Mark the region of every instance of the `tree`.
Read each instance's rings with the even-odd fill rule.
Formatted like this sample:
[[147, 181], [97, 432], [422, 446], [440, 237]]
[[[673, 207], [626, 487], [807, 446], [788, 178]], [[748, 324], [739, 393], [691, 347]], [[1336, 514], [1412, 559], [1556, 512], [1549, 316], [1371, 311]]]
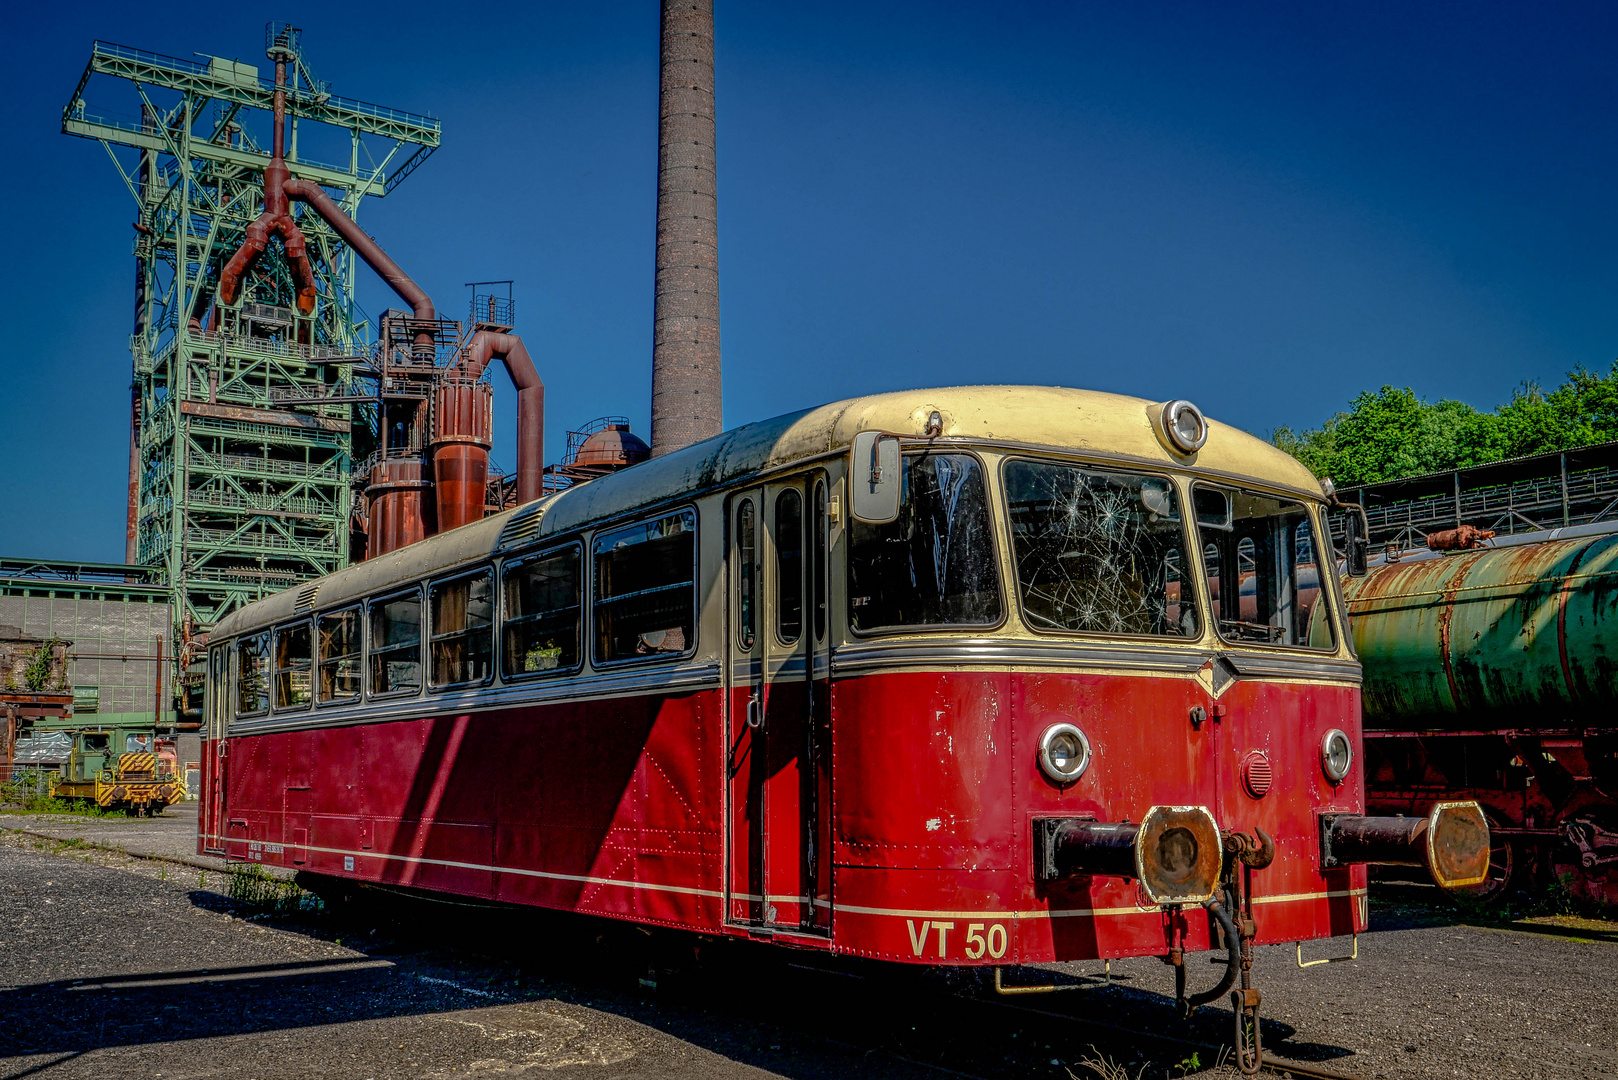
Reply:
[[1411, 389], [1388, 386], [1359, 394], [1348, 409], [1327, 419], [1320, 427], [1299, 432], [1283, 426], [1272, 432], [1272, 443], [1299, 459], [1318, 476], [1329, 476], [1340, 486], [1371, 483], [1618, 439], [1618, 360], [1604, 377], [1578, 367], [1563, 384], [1547, 395], [1536, 383], [1525, 383], [1509, 400], [1488, 414], [1452, 398], [1429, 404]]

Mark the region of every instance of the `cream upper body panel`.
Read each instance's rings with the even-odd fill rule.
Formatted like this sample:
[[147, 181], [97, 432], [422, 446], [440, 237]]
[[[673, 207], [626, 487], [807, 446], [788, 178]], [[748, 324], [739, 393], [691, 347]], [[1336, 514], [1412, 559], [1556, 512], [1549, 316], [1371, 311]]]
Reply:
[[647, 507], [846, 450], [858, 432], [879, 431], [922, 440], [934, 411], [942, 424], [932, 443], [939, 446], [986, 443], [1105, 457], [1240, 477], [1319, 498], [1320, 484], [1301, 463], [1263, 440], [1210, 419], [1206, 444], [1195, 454], [1172, 453], [1158, 426], [1163, 403], [1128, 396], [1060, 387], [993, 385], [911, 390], [855, 398], [746, 425], [669, 454], [441, 534], [257, 602], [229, 615], [214, 628], [213, 637], [222, 638], [292, 617], [312, 608], [325, 609], [506, 550], [529, 546]]

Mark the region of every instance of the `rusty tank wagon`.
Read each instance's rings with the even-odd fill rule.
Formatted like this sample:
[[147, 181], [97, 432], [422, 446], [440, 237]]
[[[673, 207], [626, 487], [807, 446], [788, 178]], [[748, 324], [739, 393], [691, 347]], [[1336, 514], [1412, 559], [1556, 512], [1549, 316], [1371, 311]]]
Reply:
[[[1577, 899], [1618, 906], [1618, 534], [1608, 533], [1530, 543], [1507, 537], [1507, 545], [1443, 552], [1386, 564], [1344, 584], [1355, 648], [1364, 668], [1363, 702], [1368, 813], [1417, 815], [1443, 800], [1476, 799], [1488, 814], [1493, 847], [1489, 880], [1473, 890], [1480, 901], [1503, 897], [1514, 885], [1559, 884]], [[1447, 539], [1435, 535], [1432, 547], [1443, 548]]]

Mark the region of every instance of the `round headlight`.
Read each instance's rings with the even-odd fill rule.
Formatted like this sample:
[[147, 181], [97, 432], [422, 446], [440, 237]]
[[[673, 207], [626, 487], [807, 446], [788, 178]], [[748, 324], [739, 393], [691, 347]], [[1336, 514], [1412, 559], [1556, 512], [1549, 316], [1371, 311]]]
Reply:
[[1183, 453], [1189, 454], [1201, 449], [1208, 439], [1208, 429], [1207, 422], [1196, 406], [1186, 400], [1172, 400], [1164, 406], [1162, 421], [1165, 434], [1176, 449]]
[[1061, 784], [1071, 783], [1081, 777], [1090, 763], [1091, 752], [1087, 738], [1080, 729], [1069, 723], [1061, 723], [1050, 726], [1043, 734], [1040, 746], [1040, 765], [1044, 772], [1053, 780]]
[[1326, 733], [1322, 743], [1321, 754], [1322, 767], [1325, 774], [1332, 783], [1340, 783], [1348, 776], [1353, 758], [1353, 750], [1351, 742], [1346, 734], [1337, 728]]

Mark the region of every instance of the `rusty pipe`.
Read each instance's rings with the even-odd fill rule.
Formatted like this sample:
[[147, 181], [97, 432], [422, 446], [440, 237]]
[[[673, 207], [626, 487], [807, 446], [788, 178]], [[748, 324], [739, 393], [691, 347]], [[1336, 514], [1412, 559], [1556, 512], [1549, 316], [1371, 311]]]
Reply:
[[287, 188], [292, 179], [284, 158], [286, 117], [285, 98], [286, 73], [284, 60], [276, 60], [276, 88], [273, 99], [273, 130], [271, 159], [264, 171], [264, 212], [248, 227], [242, 244], [226, 263], [220, 274], [219, 297], [224, 304], [234, 304], [240, 295], [243, 278], [267, 247], [271, 234], [282, 237], [296, 289], [296, 306], [301, 315], [309, 315], [314, 309], [317, 294], [316, 279], [307, 251], [306, 239], [290, 216]]
[[362, 229], [332, 200], [318, 184], [303, 179], [288, 179], [283, 185], [286, 196], [307, 204], [341, 236], [346, 243], [410, 306], [416, 319], [426, 321], [436, 320], [436, 311], [430, 298], [386, 253], [374, 239]]
[[519, 504], [541, 498], [543, 485], [544, 386], [520, 336], [481, 330], [472, 336], [461, 359], [449, 374], [472, 380], [480, 377], [491, 359], [501, 359], [518, 393], [517, 444], [517, 492]]

